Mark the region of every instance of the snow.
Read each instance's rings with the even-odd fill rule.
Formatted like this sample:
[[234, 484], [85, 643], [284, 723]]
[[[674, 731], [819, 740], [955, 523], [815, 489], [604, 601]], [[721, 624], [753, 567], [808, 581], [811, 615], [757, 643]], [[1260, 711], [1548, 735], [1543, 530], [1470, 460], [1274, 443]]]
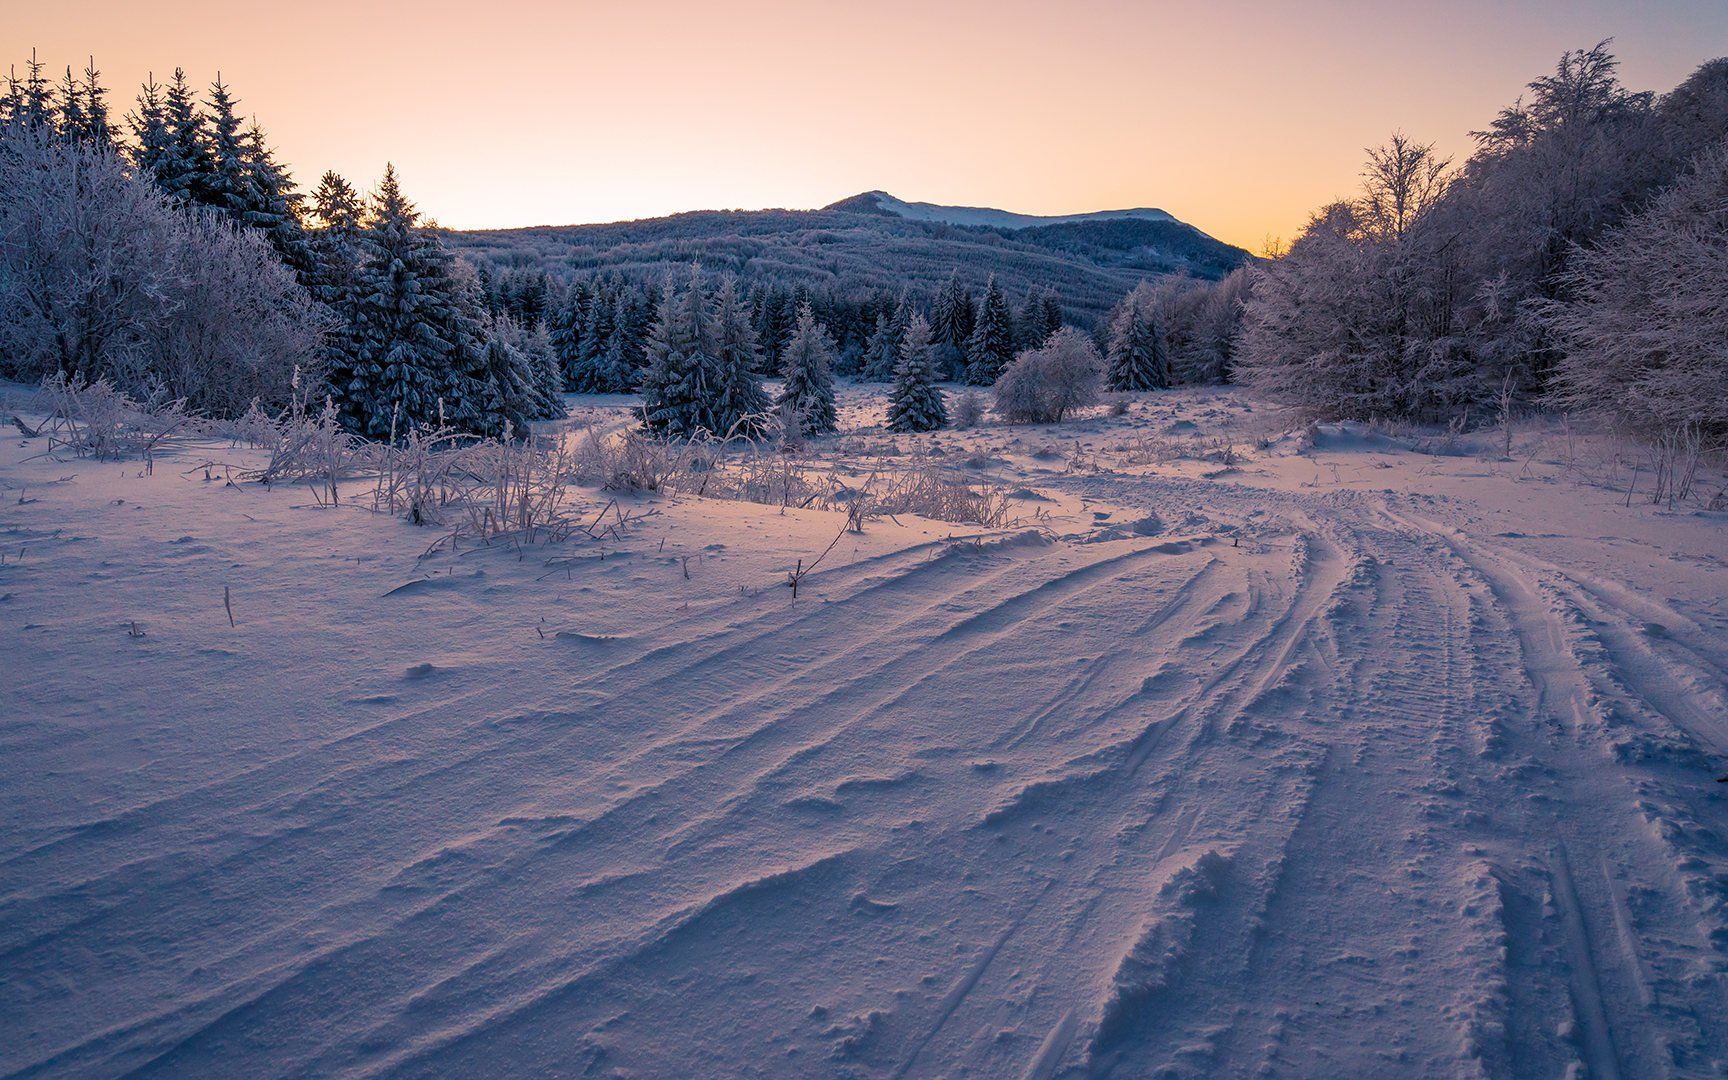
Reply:
[[1078, 222], [1134, 219], [1158, 222], [1175, 222], [1175, 218], [1164, 211], [1151, 208], [1108, 210], [1066, 215], [1030, 215], [989, 208], [944, 205], [925, 202], [906, 202], [882, 191], [866, 193], [882, 211], [912, 221], [943, 223], [961, 226], [1019, 229]]
[[[816, 444], [841, 467], [864, 470], [918, 448], [1017, 492], [1021, 521], [996, 531], [900, 516], [846, 535], [791, 600], [786, 574], [830, 545], [844, 515], [692, 498], [625, 498], [642, 517], [603, 546], [467, 547], [422, 558], [434, 534], [356, 505], [322, 510], [308, 492], [226, 481], [259, 453], [221, 443], [184, 445], [146, 464], [50, 458], [40, 438], [0, 442], [0, 956], [0, 1074], [274, 1074], [1001, 1075], [1720, 1075], [1728, 1059], [1728, 772], [1728, 514], [1629, 502], [1617, 447], [1549, 424], [1521, 429], [1506, 460], [1496, 431], [1463, 438], [1339, 425], [1306, 431], [1236, 390], [1154, 391], [1071, 424], [888, 436], [881, 387], [842, 389], [839, 437]], [[622, 424], [629, 398], [583, 399], [582, 420]]]

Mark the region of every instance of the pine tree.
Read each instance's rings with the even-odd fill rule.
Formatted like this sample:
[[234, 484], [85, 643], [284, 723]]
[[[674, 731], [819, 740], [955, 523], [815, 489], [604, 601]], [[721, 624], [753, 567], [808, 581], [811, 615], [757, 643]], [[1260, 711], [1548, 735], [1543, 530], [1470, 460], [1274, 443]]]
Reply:
[[1111, 321], [1108, 341], [1106, 383], [1112, 391], [1141, 391], [1168, 386], [1168, 365], [1163, 342], [1154, 321], [1152, 292], [1149, 286], [1143, 283], [1119, 302]]
[[357, 301], [359, 297], [357, 285], [362, 233], [363, 206], [354, 188], [337, 173], [326, 171], [312, 197], [312, 213], [317, 226], [308, 243], [310, 268], [306, 283], [314, 298], [331, 310], [333, 326], [326, 339], [327, 381], [338, 398], [351, 380], [358, 351]]
[[723, 280], [715, 298], [714, 320], [716, 325], [716, 394], [711, 413], [715, 433], [723, 436], [734, 435], [757, 438], [765, 432], [770, 401], [756, 374], [760, 361], [760, 350], [749, 307], [738, 294], [736, 281], [730, 275]]
[[1046, 288], [1043, 292], [1040, 305], [1042, 318], [1040, 328], [1042, 335], [1038, 343], [1040, 348], [1047, 343], [1050, 336], [1063, 327], [1064, 319], [1061, 304], [1054, 289]]
[[716, 433], [713, 405], [717, 396], [716, 334], [699, 268], [693, 265], [688, 285], [680, 293], [668, 280], [655, 325], [647, 346], [649, 362], [642, 387], [644, 424], [652, 432], [685, 438], [700, 432]]
[[243, 136], [242, 152], [246, 183], [243, 222], [264, 232], [284, 263], [306, 280], [311, 270], [311, 254], [308, 249], [300, 209], [301, 199], [288, 175], [276, 160], [260, 126], [254, 121]]
[[195, 95], [182, 69], [177, 68], [166, 90], [163, 109], [167, 140], [155, 171], [156, 184], [171, 197], [191, 201], [202, 201], [207, 177], [211, 170], [203, 116], [198, 107]]
[[569, 385], [574, 389], [572, 377], [581, 347], [583, 325], [591, 299], [590, 285], [585, 279], [573, 284], [554, 299], [546, 327], [550, 344], [560, 369], [562, 385]]
[[607, 354], [608, 347], [616, 334], [615, 305], [602, 295], [597, 295], [586, 311], [577, 338], [577, 351], [575, 361], [570, 370], [568, 384], [573, 391], [584, 393], [610, 393], [621, 392], [621, 388], [616, 385]]
[[479, 399], [478, 418], [470, 427], [492, 437], [521, 437], [527, 434], [530, 422], [543, 409], [528, 361], [512, 343], [508, 316], [502, 316], [486, 336], [484, 355], [484, 372]]
[[1007, 301], [992, 275], [989, 279], [979, 308], [973, 333], [967, 343], [966, 381], [973, 385], [992, 385], [1014, 358], [1014, 328]]
[[55, 118], [54, 95], [52, 85], [43, 73], [45, 65], [37, 58], [36, 50], [32, 49], [31, 57], [26, 66], [26, 78], [21, 82], [12, 76], [9, 80], [10, 119], [29, 129], [47, 129], [53, 126]]
[[917, 432], [934, 430], [946, 426], [948, 419], [944, 398], [938, 387], [930, 327], [922, 316], [913, 316], [900, 345], [900, 359], [895, 370], [888, 414], [888, 429], [897, 432]]
[[791, 435], [798, 437], [831, 433], [837, 429], [832, 368], [835, 349], [830, 333], [816, 318], [810, 304], [806, 302], [799, 308], [796, 322], [782, 353], [784, 381], [776, 401]]
[[938, 292], [934, 302], [930, 321], [935, 344], [963, 351], [971, 331], [971, 316], [965, 294], [955, 270]]
[[893, 322], [891, 313], [878, 314], [865, 350], [863, 376], [867, 381], [879, 382], [892, 379], [894, 370], [899, 360], [899, 346], [903, 336]]
[[563, 399], [564, 389], [561, 366], [546, 324], [540, 324], [526, 332], [522, 347], [531, 364], [541, 408], [538, 419], [563, 419], [567, 412]]
[[107, 91], [100, 83], [100, 73], [94, 66], [94, 58], [90, 57], [79, 88], [83, 101], [84, 126], [75, 136], [96, 149], [104, 151], [111, 150], [115, 144], [116, 131], [111, 119], [106, 97]]
[[74, 140], [82, 138], [88, 126], [88, 118], [81, 86], [75, 80], [71, 67], [67, 66], [56, 95], [58, 102], [58, 118], [57, 127], [60, 134], [66, 138]]
[[1060, 307], [1052, 289], [1029, 289], [1016, 324], [1018, 350], [1041, 348], [1053, 332], [1061, 327]]
[[166, 118], [161, 86], [154, 79], [152, 74], [142, 86], [134, 111], [127, 116], [127, 123], [133, 137], [133, 143], [129, 153], [130, 159], [137, 173], [158, 183], [172, 154], [171, 138]]
[[227, 214], [238, 224], [251, 224], [245, 217], [251, 208], [250, 185], [241, 119], [236, 111], [237, 103], [219, 74], [211, 86], [208, 98], [208, 122], [205, 145], [209, 166], [194, 199]]
[[389, 166], [377, 192], [372, 196], [371, 219], [362, 240], [362, 256], [355, 280], [356, 357], [347, 385], [335, 388], [343, 419], [351, 429], [370, 437], [405, 436], [410, 429], [432, 429], [454, 419], [471, 420], [480, 410], [471, 402], [476, 388], [465, 384], [478, 361], [485, 360], [453, 279], [450, 259], [434, 236], [419, 227], [417, 210], [402, 194], [393, 166]]

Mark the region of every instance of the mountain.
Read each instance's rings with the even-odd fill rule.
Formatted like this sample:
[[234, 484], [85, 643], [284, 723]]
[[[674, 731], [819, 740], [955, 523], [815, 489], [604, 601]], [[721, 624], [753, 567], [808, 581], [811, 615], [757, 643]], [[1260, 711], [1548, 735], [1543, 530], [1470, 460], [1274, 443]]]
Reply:
[[1160, 222], [1175, 222], [1176, 218], [1162, 210], [1147, 208], [1099, 211], [1071, 215], [1049, 216], [1021, 214], [991, 208], [952, 206], [920, 202], [905, 202], [883, 191], [870, 191], [829, 205], [825, 209], [897, 217], [907, 220], [933, 222], [955, 225], [1015, 230], [1079, 222], [1132, 219]]
[[815, 210], [699, 211], [629, 222], [445, 233], [448, 244], [469, 257], [499, 267], [539, 267], [564, 278], [602, 271], [657, 281], [669, 269], [696, 261], [712, 272], [732, 272], [745, 281], [766, 278], [791, 286], [804, 285], [848, 292], [934, 290], [955, 270], [976, 289], [992, 274], [1014, 298], [1033, 288], [1054, 288], [1071, 315], [1098, 316], [1141, 279], [1175, 273], [1217, 280], [1252, 257], [1157, 209], [1139, 209], [1044, 217], [993, 209], [910, 202], [873, 190]]

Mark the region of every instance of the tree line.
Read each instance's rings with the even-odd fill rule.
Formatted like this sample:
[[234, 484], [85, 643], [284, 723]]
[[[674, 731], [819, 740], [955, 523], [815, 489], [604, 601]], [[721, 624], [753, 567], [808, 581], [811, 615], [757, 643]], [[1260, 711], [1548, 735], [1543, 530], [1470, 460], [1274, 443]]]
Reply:
[[1318, 210], [1286, 255], [1255, 270], [1233, 373], [1251, 385], [1323, 418], [1407, 417], [1443, 422], [1502, 411], [1509, 400], [1597, 412], [1646, 437], [1686, 429], [1694, 437], [1728, 437], [1728, 203], [1728, 60], [1711, 60], [1665, 96], [1624, 88], [1608, 42], [1569, 53], [1474, 137], [1475, 151], [1459, 166], [1402, 133], [1369, 153], [1359, 194]]

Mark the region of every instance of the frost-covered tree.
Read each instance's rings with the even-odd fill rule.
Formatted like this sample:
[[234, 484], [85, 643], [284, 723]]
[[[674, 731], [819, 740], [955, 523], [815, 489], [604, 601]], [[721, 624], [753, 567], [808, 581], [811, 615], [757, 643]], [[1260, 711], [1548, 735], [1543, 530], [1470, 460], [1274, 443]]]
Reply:
[[723, 436], [736, 435], [753, 438], [760, 437], [766, 430], [770, 401], [757, 375], [760, 351], [750, 308], [740, 295], [734, 278], [726, 276], [716, 292], [714, 304], [716, 379], [714, 400], [711, 407], [715, 433]]
[[891, 313], [878, 313], [865, 349], [862, 378], [868, 381], [879, 382], [892, 378], [894, 368], [898, 363], [898, 347], [903, 334], [893, 323]]
[[973, 385], [992, 385], [1014, 357], [1015, 328], [1006, 297], [991, 275], [979, 303], [973, 330], [966, 344], [966, 381]]
[[966, 362], [966, 346], [974, 330], [975, 314], [970, 296], [961, 283], [956, 269], [937, 293], [932, 305], [930, 320], [934, 340], [938, 350], [938, 362], [945, 374], [957, 374]]
[[402, 193], [393, 165], [389, 166], [372, 200], [355, 283], [356, 352], [348, 385], [336, 388], [344, 423], [369, 438], [403, 437], [412, 429], [430, 429], [477, 417], [480, 410], [471, 400], [477, 388], [464, 384], [484, 358], [472, 314], [463, 310], [462, 290], [450, 258], [434, 235], [420, 226], [417, 210]]
[[1696, 170], [1592, 247], [1576, 253], [1565, 282], [1569, 298], [1549, 305], [1542, 314], [1562, 345], [1552, 399], [1564, 407], [1608, 416], [1637, 435], [1653, 439], [1690, 429], [1716, 441], [1728, 435], [1728, 146], [1720, 146], [1699, 158]]
[[830, 333], [816, 318], [810, 305], [806, 303], [799, 308], [795, 325], [782, 352], [783, 383], [776, 401], [787, 430], [795, 437], [831, 433], [837, 429], [832, 368], [835, 349]]
[[1409, 416], [1446, 421], [1474, 401], [1486, 400], [1489, 385], [1502, 382], [1505, 368], [1471, 356], [1458, 336], [1444, 332], [1452, 313], [1453, 297], [1432, 282], [1443, 241], [1432, 218], [1446, 190], [1430, 148], [1397, 137], [1382, 150], [1371, 153], [1361, 198], [1335, 204], [1316, 214], [1286, 255], [1261, 267], [1254, 276], [1254, 295], [1246, 310], [1234, 374], [1274, 398], [1328, 419]]
[[171, 138], [167, 123], [162, 87], [154, 80], [153, 73], [142, 86], [133, 111], [125, 118], [132, 137], [129, 158], [139, 175], [160, 183], [160, 177], [172, 153]]
[[296, 367], [316, 377], [321, 367], [317, 348], [324, 325], [320, 312], [258, 239], [169, 201], [152, 184], [134, 177], [114, 154], [84, 141], [63, 140], [45, 127], [13, 123], [0, 126], [0, 374], [33, 381], [49, 374], [108, 379], [139, 397], [165, 392], [215, 414], [236, 415], [255, 397], [274, 404], [285, 400]]
[[163, 96], [163, 110], [167, 139], [154, 169], [155, 181], [163, 191], [175, 198], [202, 201], [211, 165], [207, 148], [205, 122], [194, 91], [183, 70], [176, 68]]
[[1168, 359], [1162, 334], [1157, 324], [1155, 298], [1150, 284], [1142, 282], [1119, 302], [1111, 318], [1108, 331], [1106, 384], [1113, 391], [1141, 391], [1164, 388], [1169, 385]]
[[497, 315], [486, 329], [484, 350], [483, 371], [478, 381], [476, 419], [467, 426], [472, 430], [495, 437], [527, 435], [530, 421], [543, 417], [547, 405], [541, 394], [532, 360], [518, 347], [520, 328], [506, 315]]
[[45, 74], [45, 64], [38, 59], [36, 52], [33, 48], [23, 80], [17, 77], [15, 70], [9, 72], [7, 93], [4, 99], [4, 119], [7, 123], [30, 130], [52, 130], [56, 121], [56, 111], [53, 88], [49, 79]]
[[1017, 350], [1041, 347], [1062, 324], [1061, 306], [1054, 291], [1049, 288], [1037, 289], [1029, 289], [1019, 315], [1016, 320]]
[[646, 348], [648, 363], [642, 386], [644, 424], [651, 432], [684, 438], [701, 432], [718, 433], [713, 408], [718, 397], [717, 328], [711, 313], [700, 268], [692, 265], [687, 285], [679, 291], [669, 279], [664, 289], [656, 321]]
[[247, 184], [246, 191], [247, 204], [243, 216], [244, 223], [263, 232], [286, 264], [304, 276], [311, 271], [311, 255], [306, 243], [300, 208], [301, 200], [290, 177], [277, 161], [260, 127], [255, 122], [245, 131], [243, 149]]
[[541, 410], [536, 419], [562, 419], [568, 414], [563, 400], [564, 389], [561, 364], [553, 347], [547, 326], [543, 323], [523, 332], [519, 346], [531, 363]]
[[69, 66], [58, 92], [60, 135], [101, 150], [111, 150], [115, 143], [115, 133], [106, 100], [107, 91], [100, 83], [100, 75], [92, 57], [81, 75], [76, 77]]
[[948, 419], [943, 395], [938, 387], [931, 330], [922, 316], [913, 316], [900, 345], [900, 358], [895, 370], [888, 412], [888, 429], [897, 432], [918, 432], [934, 430], [946, 426]]
[[238, 103], [218, 74], [207, 93], [208, 110], [204, 145], [208, 168], [195, 195], [197, 200], [233, 217], [238, 223], [250, 225], [246, 217], [252, 203], [243, 125], [237, 110]]
[[1011, 423], [1036, 423], [1061, 422], [1074, 410], [1097, 402], [1103, 375], [1103, 360], [1090, 336], [1074, 328], [1063, 328], [1053, 335], [1043, 347], [1021, 353], [997, 382], [994, 389], [997, 411]]
[[637, 367], [627, 358], [620, 322], [622, 314], [618, 299], [597, 291], [583, 309], [581, 326], [576, 335], [576, 352], [573, 362], [567, 367], [566, 384], [571, 391], [582, 393], [623, 393], [635, 388], [638, 377]]

